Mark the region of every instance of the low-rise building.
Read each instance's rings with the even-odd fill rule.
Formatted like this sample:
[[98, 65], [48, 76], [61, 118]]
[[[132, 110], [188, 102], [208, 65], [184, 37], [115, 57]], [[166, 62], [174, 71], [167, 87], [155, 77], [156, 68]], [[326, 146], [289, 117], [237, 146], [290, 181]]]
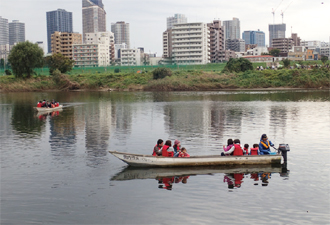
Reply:
[[141, 53], [140, 49], [120, 49], [120, 53], [121, 57], [120, 59], [121, 63], [121, 66], [136, 66], [141, 65]]
[[292, 38], [274, 38], [276, 39], [272, 39], [272, 48], [281, 50], [280, 51], [280, 54], [283, 56], [287, 56], [287, 54], [292, 47], [294, 46], [294, 42]]
[[304, 46], [294, 46], [288, 53], [288, 59], [294, 61], [305, 61], [306, 59], [306, 50]]
[[52, 54], [55, 54], [60, 53], [64, 56], [70, 58], [68, 59], [72, 59], [72, 48], [74, 44], [81, 44], [82, 42], [82, 35], [78, 33], [72, 33], [55, 31], [51, 36], [51, 50]]

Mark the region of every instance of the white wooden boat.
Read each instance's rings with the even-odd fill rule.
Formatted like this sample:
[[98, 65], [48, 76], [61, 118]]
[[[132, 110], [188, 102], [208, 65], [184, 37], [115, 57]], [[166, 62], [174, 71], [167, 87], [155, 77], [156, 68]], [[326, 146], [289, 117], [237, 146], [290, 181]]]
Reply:
[[219, 173], [229, 174], [242, 173], [246, 174], [257, 173], [281, 173], [282, 169], [281, 165], [272, 166], [272, 165], [241, 165], [237, 166], [211, 166], [185, 167], [184, 169], [180, 168], [151, 168], [131, 167], [127, 167], [112, 177], [111, 180], [120, 181], [139, 179], [156, 179], [164, 177], [175, 177], [173, 176], [181, 177], [185, 176], [206, 175], [213, 175]]
[[114, 151], [108, 151], [113, 155], [131, 166], [138, 167], [181, 167], [208, 166], [231, 165], [280, 165], [282, 156], [280, 155], [270, 155], [236, 156], [222, 156], [218, 155], [208, 156], [193, 156], [185, 158], [171, 157], [154, 156], [150, 155], [134, 154]]
[[33, 108], [39, 112], [46, 112], [59, 111], [57, 110], [62, 109], [63, 105], [59, 105], [58, 107], [52, 108], [39, 107], [35, 107]]

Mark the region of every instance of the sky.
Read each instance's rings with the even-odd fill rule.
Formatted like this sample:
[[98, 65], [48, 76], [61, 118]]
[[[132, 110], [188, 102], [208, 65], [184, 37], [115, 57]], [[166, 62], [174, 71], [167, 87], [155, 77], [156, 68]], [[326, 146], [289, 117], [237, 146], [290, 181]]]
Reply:
[[[230, 20], [235, 17], [240, 19], [241, 33], [246, 30], [260, 30], [266, 33], [266, 45], [268, 45], [269, 34], [268, 29], [268, 24], [273, 24], [273, 17], [272, 10], [276, 8], [275, 15], [275, 23], [282, 23], [281, 11], [284, 12], [284, 22], [287, 26], [286, 37], [291, 36], [291, 31], [298, 34], [301, 39], [307, 41], [316, 40], [329, 42], [330, 34], [330, 0], [230, 0], [156, 0], [103, 0], [103, 2], [106, 13], [107, 30], [111, 32], [111, 24], [120, 21], [124, 21], [130, 24], [130, 39], [132, 48], [143, 47], [146, 52], [157, 53], [157, 57], [162, 55], [162, 34], [166, 29], [166, 18], [173, 16], [177, 13], [186, 15], [188, 22], [203, 22], [207, 23], [211, 22], [215, 19], [226, 20]], [[73, 26], [74, 32], [82, 33], [82, 0], [0, 0], [0, 16], [9, 20], [18, 20], [25, 23], [26, 35], [26, 39], [32, 42], [43, 41], [46, 51], [47, 41], [46, 12], [55, 10], [60, 8], [73, 13]]]

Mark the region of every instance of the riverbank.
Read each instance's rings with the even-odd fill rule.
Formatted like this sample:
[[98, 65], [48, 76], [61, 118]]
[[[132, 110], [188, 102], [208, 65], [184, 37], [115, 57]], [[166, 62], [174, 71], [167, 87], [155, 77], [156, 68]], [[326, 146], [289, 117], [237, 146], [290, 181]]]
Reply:
[[139, 90], [144, 91], [198, 91], [228, 89], [234, 89], [293, 88], [323, 88], [328, 89], [330, 86], [330, 71], [326, 68], [309, 70], [303, 69], [284, 69], [276, 70], [248, 71], [240, 73], [224, 73], [217, 71], [204, 71], [200, 70], [174, 71], [170, 77], [154, 80], [153, 78], [152, 71], [138, 73], [132, 72], [119, 73], [109, 72], [71, 75], [63, 74], [56, 78], [49, 76], [41, 75], [28, 79], [18, 79], [11, 75], [0, 77], [0, 91], [5, 92], [40, 91], [46, 91], [59, 90], [63, 91], [86, 90], [130, 90], [135, 91]]

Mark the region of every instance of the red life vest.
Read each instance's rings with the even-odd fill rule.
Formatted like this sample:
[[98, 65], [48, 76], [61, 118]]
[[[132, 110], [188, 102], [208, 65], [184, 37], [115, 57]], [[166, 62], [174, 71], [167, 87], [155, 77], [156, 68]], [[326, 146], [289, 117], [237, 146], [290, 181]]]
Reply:
[[250, 155], [258, 155], [258, 147], [254, 148], [250, 148]]
[[55, 107], [58, 107], [59, 105], [59, 103], [57, 101], [55, 104]]
[[249, 151], [248, 153], [248, 148], [246, 148], [244, 147], [245, 152], [246, 151], [245, 155], [248, 155]]
[[[153, 156], [157, 156], [157, 152], [156, 154], [155, 149], [153, 149], [153, 153], [152, 154]], [[157, 144], [156, 144], [154, 148], [157, 147]]]
[[37, 106], [37, 107], [41, 107], [42, 105], [42, 103], [38, 103]]
[[234, 144], [235, 148], [233, 154], [235, 156], [239, 156], [243, 155], [243, 151], [240, 145], [238, 144]]
[[168, 154], [167, 149], [171, 146], [164, 145], [162, 149], [162, 156], [167, 157], [168, 157]]

